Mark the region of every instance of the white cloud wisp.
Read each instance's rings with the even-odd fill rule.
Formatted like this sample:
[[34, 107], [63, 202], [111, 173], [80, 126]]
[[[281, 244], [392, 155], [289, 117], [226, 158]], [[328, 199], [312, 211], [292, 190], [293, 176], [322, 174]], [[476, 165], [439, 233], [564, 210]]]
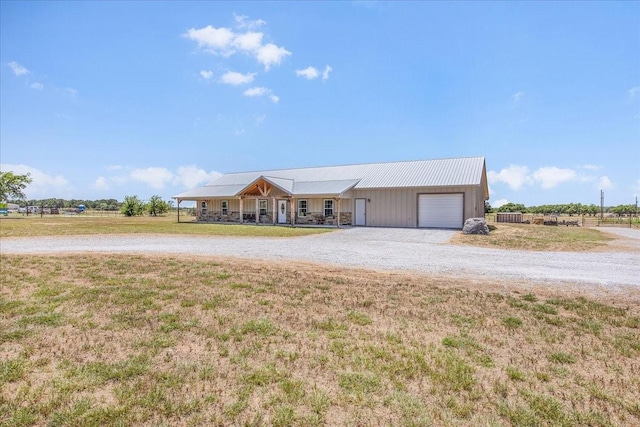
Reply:
[[243, 92], [244, 96], [250, 97], [254, 97], [269, 96], [270, 100], [274, 103], [278, 103], [280, 99], [278, 96], [274, 95], [270, 89], [263, 87], [255, 87], [247, 89]]
[[499, 172], [491, 171], [487, 172], [487, 178], [490, 184], [501, 182], [507, 184], [512, 190], [518, 190], [525, 185], [530, 183], [531, 179], [529, 175], [529, 169], [525, 166], [515, 165], [511, 165], [507, 168], [503, 169]]
[[256, 73], [250, 73], [244, 74], [236, 72], [231, 71], [224, 74], [221, 78], [222, 83], [236, 86], [250, 83], [254, 80]]
[[263, 20], [249, 21], [246, 16], [235, 16], [238, 29], [246, 29], [247, 31], [238, 33], [232, 29], [224, 27], [217, 28], [210, 25], [199, 29], [193, 28], [186, 31], [182, 36], [196, 42], [199, 48], [209, 53], [226, 57], [233, 55], [238, 51], [249, 55], [264, 67], [265, 71], [269, 71], [272, 66], [281, 64], [284, 59], [292, 53], [285, 48], [272, 43], [263, 44], [264, 34], [260, 32], [255, 32], [251, 30], [267, 24]]
[[15, 61], [12, 61], [7, 64], [11, 69], [14, 74], [14, 75], [19, 76], [30, 74], [30, 71], [26, 68]]
[[299, 70], [295, 70], [296, 75], [300, 77], [303, 77], [309, 80], [317, 79], [315, 78], [319, 77], [320, 72], [314, 67], [312, 66], [307, 67], [307, 68]]
[[31, 199], [58, 197], [67, 196], [71, 190], [69, 181], [62, 175], [52, 175], [41, 170], [27, 165], [19, 164], [0, 164], [0, 170], [5, 172], [10, 171], [18, 175], [30, 174], [32, 181], [25, 189], [25, 195]]
[[[554, 188], [561, 184], [568, 182], [572, 182], [595, 183], [595, 187], [602, 189], [613, 188], [614, 184], [606, 175], [600, 176], [581, 173], [575, 169], [567, 168], [560, 168], [553, 166], [540, 167], [531, 173], [527, 166], [519, 165], [510, 165], [509, 167], [502, 169], [498, 172], [492, 171], [487, 171], [487, 177], [489, 184], [502, 183], [506, 184], [513, 190], [519, 190], [526, 186], [532, 186], [537, 185], [546, 190]], [[584, 165], [577, 168], [590, 171], [596, 171], [600, 169], [600, 166], [590, 165]]]

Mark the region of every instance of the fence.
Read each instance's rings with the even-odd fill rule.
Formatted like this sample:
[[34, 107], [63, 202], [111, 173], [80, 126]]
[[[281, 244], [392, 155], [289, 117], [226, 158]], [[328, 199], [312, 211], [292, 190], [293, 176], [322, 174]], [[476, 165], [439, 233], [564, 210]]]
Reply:
[[[572, 216], [566, 215], [556, 215], [528, 214], [522, 214], [522, 223], [533, 224], [535, 219], [538, 218], [543, 219], [543, 222], [553, 218], [559, 225], [571, 221], [578, 221], [578, 224], [584, 227], [615, 227], [640, 228], [640, 217], [631, 216], [623, 217], [609, 217], [601, 218], [598, 216], [576, 215]], [[484, 216], [486, 221], [493, 224], [498, 223], [497, 213], [489, 213]]]

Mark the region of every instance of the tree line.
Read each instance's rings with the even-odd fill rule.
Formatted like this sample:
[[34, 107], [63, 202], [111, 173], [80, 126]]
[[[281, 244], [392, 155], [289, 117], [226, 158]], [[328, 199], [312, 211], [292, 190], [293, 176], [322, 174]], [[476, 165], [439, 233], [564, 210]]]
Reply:
[[[507, 203], [495, 209], [491, 207], [489, 203], [485, 201], [485, 210], [487, 213], [500, 212], [516, 212], [536, 214], [559, 214], [572, 216], [575, 215], [583, 215], [596, 216], [600, 214], [600, 206], [593, 204], [586, 205], [579, 203], [557, 204], [551, 204], [536, 206], [531, 206], [527, 207], [523, 204], [515, 203]], [[620, 216], [632, 214], [636, 213], [636, 204], [629, 204], [627, 205], [607, 206], [603, 208], [603, 212], [608, 213], [612, 213]]]
[[113, 199], [100, 199], [96, 200], [78, 199], [60, 199], [56, 198], [23, 200], [10, 200], [9, 203], [14, 203], [19, 205], [34, 206], [41, 208], [76, 209], [83, 204], [87, 210], [95, 210], [118, 211], [126, 216], [140, 216], [146, 214], [153, 216], [165, 214], [171, 210], [173, 206], [173, 201], [164, 201], [159, 195], [153, 195], [148, 201], [144, 201], [136, 196], [126, 196], [123, 202]]

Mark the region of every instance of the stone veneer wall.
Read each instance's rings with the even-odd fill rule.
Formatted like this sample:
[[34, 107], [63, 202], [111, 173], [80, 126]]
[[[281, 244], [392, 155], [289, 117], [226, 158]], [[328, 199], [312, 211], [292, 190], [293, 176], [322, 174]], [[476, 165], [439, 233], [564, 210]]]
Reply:
[[[321, 213], [307, 213], [305, 217], [296, 216], [296, 225], [336, 225], [336, 219], [335, 215], [331, 217], [326, 217]], [[236, 211], [229, 212], [226, 216], [219, 211], [209, 211], [204, 217], [199, 211], [197, 221], [214, 222], [227, 222], [240, 223], [240, 213]], [[352, 225], [352, 212], [340, 212], [340, 225]], [[273, 219], [272, 212], [265, 215], [259, 215], [259, 224], [273, 224]], [[243, 213], [243, 222], [248, 224], [255, 223], [255, 213]], [[290, 213], [287, 213], [287, 224], [291, 223]]]

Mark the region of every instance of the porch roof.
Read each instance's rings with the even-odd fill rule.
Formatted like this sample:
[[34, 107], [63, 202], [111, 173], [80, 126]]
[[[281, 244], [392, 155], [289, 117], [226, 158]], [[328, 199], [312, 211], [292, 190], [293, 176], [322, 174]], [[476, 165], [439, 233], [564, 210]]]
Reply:
[[225, 185], [221, 186], [211, 185], [200, 187], [174, 196], [175, 198], [184, 200], [206, 198], [237, 197], [241, 195], [260, 196], [259, 193], [251, 192], [252, 188], [258, 183], [267, 182], [278, 188], [290, 196], [309, 196], [332, 195], [337, 196], [341, 195], [358, 184], [359, 180], [308, 181], [304, 182], [295, 182], [292, 180], [282, 178], [261, 176], [248, 185]]
[[185, 200], [191, 200], [212, 197], [234, 197], [247, 186], [245, 185], [206, 185], [208, 186], [199, 187], [177, 195], [174, 198]]

